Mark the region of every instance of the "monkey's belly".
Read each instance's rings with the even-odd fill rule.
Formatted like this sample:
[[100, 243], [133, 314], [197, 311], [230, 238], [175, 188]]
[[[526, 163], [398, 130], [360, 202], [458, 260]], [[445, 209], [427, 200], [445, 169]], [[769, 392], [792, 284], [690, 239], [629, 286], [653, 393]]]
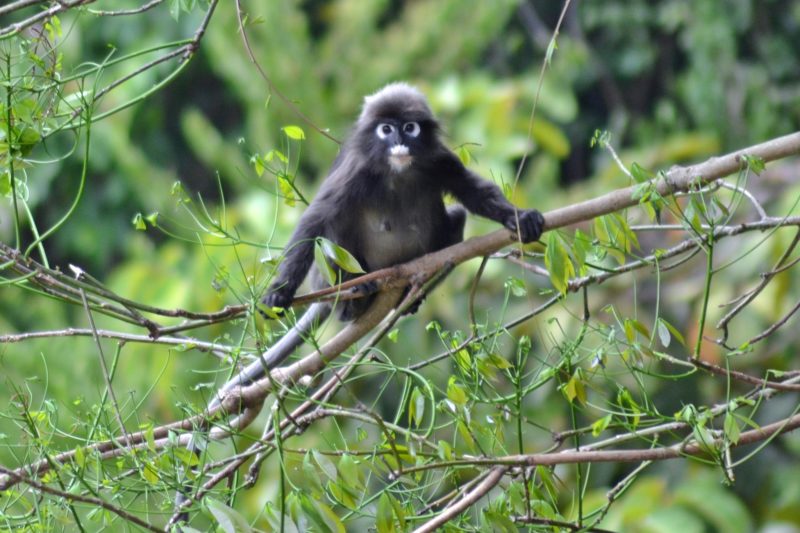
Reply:
[[370, 269], [374, 270], [408, 261], [431, 251], [433, 239], [430, 229], [431, 224], [423, 224], [417, 220], [406, 220], [401, 217], [397, 218], [389, 218], [373, 212], [367, 215], [366, 231], [363, 236], [363, 243], [364, 257]]

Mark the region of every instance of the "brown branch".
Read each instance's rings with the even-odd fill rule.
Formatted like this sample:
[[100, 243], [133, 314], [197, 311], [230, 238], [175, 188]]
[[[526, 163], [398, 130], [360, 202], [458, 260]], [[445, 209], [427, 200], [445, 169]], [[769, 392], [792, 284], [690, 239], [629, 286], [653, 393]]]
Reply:
[[66, 501], [86, 503], [96, 507], [100, 507], [109, 511], [117, 515], [124, 520], [128, 521], [141, 527], [149, 531], [163, 533], [164, 529], [158, 528], [130, 513], [99, 498], [85, 496], [57, 489], [22, 475], [18, 471], [12, 470], [0, 465], [0, 471], [11, 478], [16, 483], [23, 483], [28, 485], [38, 491], [56, 496]]
[[508, 469], [502, 466], [496, 466], [491, 470], [489, 475], [478, 485], [473, 489], [465, 494], [460, 500], [432, 519], [414, 530], [414, 533], [428, 533], [434, 531], [472, 506], [478, 500], [485, 495], [498, 484]]
[[[800, 131], [721, 156], [711, 158], [704, 162], [689, 166], [674, 166], [662, 176], [645, 183], [619, 189], [597, 197], [544, 213], [546, 231], [566, 227], [640, 204], [639, 200], [634, 197], [635, 193], [651, 187], [656, 194], [667, 197], [676, 193], [688, 191], [693, 186], [706, 185], [740, 170], [744, 164], [743, 156], [757, 157], [766, 162], [772, 161], [800, 153]], [[295, 301], [298, 305], [325, 296], [338, 294], [341, 300], [356, 297], [344, 291], [369, 281], [374, 281], [383, 287], [403, 288], [413, 276], [429, 276], [450, 263], [456, 265], [476, 257], [489, 255], [514, 242], [516, 237], [513, 231], [501, 229], [485, 235], [475, 237], [400, 265], [377, 270], [334, 287], [299, 297]]]

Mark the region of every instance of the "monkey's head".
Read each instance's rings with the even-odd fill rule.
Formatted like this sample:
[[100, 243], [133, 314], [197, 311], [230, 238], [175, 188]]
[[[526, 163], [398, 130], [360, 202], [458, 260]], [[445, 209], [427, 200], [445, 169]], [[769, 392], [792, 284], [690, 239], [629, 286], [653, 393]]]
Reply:
[[389, 168], [394, 173], [401, 173], [414, 163], [415, 159], [430, 154], [432, 145], [437, 142], [438, 125], [423, 94], [415, 88], [405, 83], [392, 83], [374, 94], [365, 98], [363, 109], [356, 127], [356, 145], [362, 147], [370, 161]]

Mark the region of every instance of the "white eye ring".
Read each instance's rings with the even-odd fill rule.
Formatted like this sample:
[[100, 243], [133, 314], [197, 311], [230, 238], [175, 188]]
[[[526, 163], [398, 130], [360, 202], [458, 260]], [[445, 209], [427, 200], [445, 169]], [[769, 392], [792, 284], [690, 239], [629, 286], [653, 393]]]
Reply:
[[421, 130], [420, 125], [416, 122], [408, 122], [403, 125], [403, 132], [407, 135], [411, 137], [416, 138], [419, 134]]
[[376, 131], [377, 136], [382, 140], [394, 133], [395, 129], [393, 125], [386, 123], [382, 123], [377, 126]]

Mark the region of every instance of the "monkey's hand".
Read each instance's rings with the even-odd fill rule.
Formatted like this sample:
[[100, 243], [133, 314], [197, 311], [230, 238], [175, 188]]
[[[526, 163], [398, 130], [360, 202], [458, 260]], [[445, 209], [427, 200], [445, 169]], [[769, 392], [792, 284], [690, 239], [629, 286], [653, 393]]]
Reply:
[[[280, 286], [276, 288], [270, 288], [262, 299], [262, 304], [268, 308], [287, 308], [291, 305], [295, 291], [286, 286]], [[259, 309], [259, 312], [266, 318], [275, 318], [263, 310]], [[278, 316], [283, 313], [277, 313]]]
[[[542, 233], [544, 226], [544, 218], [538, 210], [532, 209], [521, 210], [521, 209], [516, 212], [508, 216], [504, 222], [504, 226], [516, 233], [519, 234], [521, 242], [526, 243], [538, 240]], [[518, 220], [519, 226], [516, 225]]]

